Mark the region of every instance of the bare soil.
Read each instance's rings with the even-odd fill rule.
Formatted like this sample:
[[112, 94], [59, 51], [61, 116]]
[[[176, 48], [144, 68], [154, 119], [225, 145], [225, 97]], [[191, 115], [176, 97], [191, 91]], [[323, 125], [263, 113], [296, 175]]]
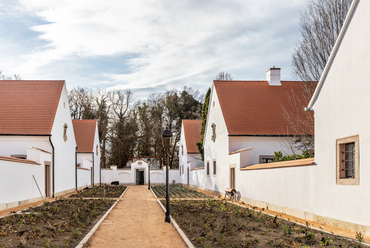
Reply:
[[177, 200], [171, 201], [171, 214], [195, 247], [311, 247], [321, 247], [325, 246], [332, 247], [360, 247], [359, 243], [345, 239], [329, 234], [311, 229], [309, 225], [302, 226], [295, 223], [265, 214], [260, 211], [256, 211], [231, 204], [223, 200], [208, 199], [203, 201]]
[[71, 195], [71, 197], [75, 197], [92, 198], [119, 198], [127, 187], [122, 185], [116, 186], [105, 185], [101, 186], [98, 186], [89, 188], [85, 188], [85, 189], [76, 194]]
[[106, 199], [63, 199], [57, 201], [49, 202], [37, 207], [32, 207], [23, 211], [19, 214], [14, 214], [0, 218], [0, 248], [21, 247], [75, 247], [90, 230], [106, 211], [107, 211], [115, 201]]
[[[191, 189], [178, 184], [172, 184], [170, 185], [169, 186], [169, 197], [172, 198], [212, 198], [214, 197]], [[166, 190], [166, 185], [157, 185], [152, 187], [153, 192], [155, 193], [158, 198], [165, 198]]]

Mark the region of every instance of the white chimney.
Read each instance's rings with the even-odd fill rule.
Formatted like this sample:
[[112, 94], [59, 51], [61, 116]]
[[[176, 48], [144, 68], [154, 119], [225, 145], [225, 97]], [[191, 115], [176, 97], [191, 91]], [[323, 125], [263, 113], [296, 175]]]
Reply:
[[278, 68], [272, 67], [274, 68], [270, 68], [267, 72], [267, 76], [266, 74], [267, 80], [270, 86], [281, 86], [281, 79], [280, 68]]

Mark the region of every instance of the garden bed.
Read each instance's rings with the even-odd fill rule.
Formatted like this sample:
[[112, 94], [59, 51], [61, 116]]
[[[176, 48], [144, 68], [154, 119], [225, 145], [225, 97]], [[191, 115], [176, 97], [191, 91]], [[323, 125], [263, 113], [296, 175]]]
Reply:
[[[169, 185], [169, 194], [170, 198], [213, 198], [213, 196], [207, 195], [202, 193], [183, 186], [178, 184], [174, 184], [176, 185]], [[154, 192], [158, 199], [159, 198], [165, 198], [166, 190], [166, 185], [157, 185], [152, 187], [153, 192]]]
[[91, 188], [86, 188], [78, 193], [70, 196], [70, 197], [74, 197], [93, 198], [119, 198], [127, 187], [121, 185], [117, 186], [103, 185], [104, 186], [100, 186]]
[[231, 204], [226, 201], [209, 199], [203, 201], [181, 200], [175, 200], [171, 201], [171, 216], [173, 217], [195, 247], [311, 247], [320, 247], [324, 246], [333, 247], [359, 247], [359, 243], [352, 241], [333, 235], [311, 229], [308, 225], [304, 226], [259, 212]]
[[75, 247], [90, 230], [108, 209], [112, 206], [115, 201], [108, 199], [64, 199], [60, 200], [43, 204], [43, 205], [25, 210], [18, 214], [13, 214], [0, 219], [0, 248], [21, 247]]

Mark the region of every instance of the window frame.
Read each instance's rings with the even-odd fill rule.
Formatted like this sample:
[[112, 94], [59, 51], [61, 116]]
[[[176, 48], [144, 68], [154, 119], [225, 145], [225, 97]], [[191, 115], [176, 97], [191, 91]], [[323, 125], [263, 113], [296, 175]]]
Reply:
[[263, 164], [262, 159], [266, 158], [264, 159], [272, 159], [272, 163], [273, 161], [274, 155], [259, 155], [259, 164], [262, 164], [262, 162]]
[[[360, 159], [359, 161], [360, 156], [359, 151], [359, 135], [353, 135], [355, 136], [344, 137], [346, 138], [341, 138], [336, 140], [336, 184], [341, 185], [359, 185], [359, 165]], [[354, 143], [354, 177], [352, 178], [343, 177], [341, 173], [345, 170], [345, 156], [345, 145], [350, 143]]]

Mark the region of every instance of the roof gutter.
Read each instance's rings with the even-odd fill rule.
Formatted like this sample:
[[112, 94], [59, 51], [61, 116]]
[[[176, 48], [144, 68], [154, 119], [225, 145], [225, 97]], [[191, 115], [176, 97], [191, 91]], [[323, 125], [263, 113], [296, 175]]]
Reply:
[[345, 21], [339, 34], [335, 44], [332, 50], [327, 63], [322, 74], [320, 78], [320, 80], [310, 101], [307, 107], [304, 108], [305, 111], [311, 111], [313, 110], [313, 106], [315, 103], [322, 88], [324, 82], [327, 76], [329, 69], [330, 68], [336, 54], [337, 54], [340, 44], [349, 25], [351, 17], [352, 17], [355, 10], [359, 2], [359, 0], [353, 0], [352, 4], [347, 14]]
[[50, 134], [0, 134], [0, 136], [40, 136], [44, 137], [51, 136]]
[[256, 135], [240, 134], [230, 134], [227, 136], [232, 137], [293, 137], [298, 135]]
[[49, 135], [49, 141], [52, 148], [52, 198], [54, 198], [55, 194], [55, 149], [51, 139], [51, 135]]

